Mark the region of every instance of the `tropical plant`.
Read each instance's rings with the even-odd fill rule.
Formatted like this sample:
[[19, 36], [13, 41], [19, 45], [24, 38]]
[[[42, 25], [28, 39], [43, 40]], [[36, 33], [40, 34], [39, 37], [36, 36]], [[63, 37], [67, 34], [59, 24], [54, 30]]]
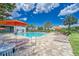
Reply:
[[45, 30], [50, 30], [48, 29], [52, 27], [52, 23], [50, 22], [45, 22], [44, 27]]
[[68, 29], [69, 31], [67, 32], [70, 32], [71, 26], [72, 25], [77, 23], [77, 18], [73, 16], [69, 15], [69, 17], [68, 15], [64, 21], [64, 25], [68, 25]]
[[0, 19], [5, 19], [9, 16], [12, 14], [9, 12], [12, 12], [15, 7], [15, 4], [13, 3], [0, 3]]
[[26, 29], [29, 31], [30, 30], [35, 30], [36, 26], [33, 24], [29, 24]]
[[43, 31], [43, 27], [41, 26], [42, 27], [38, 27], [38, 31]]

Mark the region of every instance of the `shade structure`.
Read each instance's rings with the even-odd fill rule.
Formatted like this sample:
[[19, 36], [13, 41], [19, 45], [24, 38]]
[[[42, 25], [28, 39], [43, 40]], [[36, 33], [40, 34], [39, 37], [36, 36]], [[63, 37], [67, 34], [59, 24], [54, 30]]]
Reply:
[[5, 30], [7, 28], [0, 28], [0, 30]]
[[0, 20], [0, 25], [11, 26], [26, 26], [27, 24], [27, 23], [17, 20]]

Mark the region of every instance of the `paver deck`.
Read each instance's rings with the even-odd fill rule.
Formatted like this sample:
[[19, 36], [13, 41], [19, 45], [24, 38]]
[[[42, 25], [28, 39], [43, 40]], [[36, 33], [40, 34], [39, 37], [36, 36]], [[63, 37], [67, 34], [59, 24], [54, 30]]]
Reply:
[[[36, 38], [35, 41], [35, 46], [33, 46], [29, 48], [27, 48], [23, 50], [17, 51], [17, 54], [15, 55], [26, 56], [73, 56], [73, 54], [71, 46], [68, 40], [68, 37], [59, 33], [52, 33], [48, 34], [46, 37], [38, 38], [40, 39]], [[34, 42], [34, 39], [33, 40]]]

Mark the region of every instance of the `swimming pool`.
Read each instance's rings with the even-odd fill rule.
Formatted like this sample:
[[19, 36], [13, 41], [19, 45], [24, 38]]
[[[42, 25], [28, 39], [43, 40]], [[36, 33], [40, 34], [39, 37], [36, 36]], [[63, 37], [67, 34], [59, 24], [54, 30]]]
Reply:
[[28, 32], [24, 34], [17, 34], [17, 35], [26, 37], [30, 38], [35, 37], [39, 37], [47, 35], [46, 34], [42, 32]]

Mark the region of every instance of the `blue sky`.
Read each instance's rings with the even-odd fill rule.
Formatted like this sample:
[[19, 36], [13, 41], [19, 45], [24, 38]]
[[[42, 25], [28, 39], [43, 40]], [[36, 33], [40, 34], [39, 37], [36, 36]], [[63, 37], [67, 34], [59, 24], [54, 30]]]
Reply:
[[79, 14], [78, 16], [79, 12], [79, 4], [65, 3], [32, 3], [34, 4], [30, 3], [26, 4], [27, 3], [18, 3], [17, 5], [16, 3], [16, 8], [13, 10], [12, 14], [13, 15], [8, 18], [12, 19], [16, 19], [20, 20], [29, 24], [34, 24], [38, 26], [40, 26], [44, 25], [45, 22], [50, 22], [54, 25], [62, 25], [63, 24], [62, 20], [63, 21], [66, 15], [71, 14], [75, 16], [77, 18], [79, 18]]

